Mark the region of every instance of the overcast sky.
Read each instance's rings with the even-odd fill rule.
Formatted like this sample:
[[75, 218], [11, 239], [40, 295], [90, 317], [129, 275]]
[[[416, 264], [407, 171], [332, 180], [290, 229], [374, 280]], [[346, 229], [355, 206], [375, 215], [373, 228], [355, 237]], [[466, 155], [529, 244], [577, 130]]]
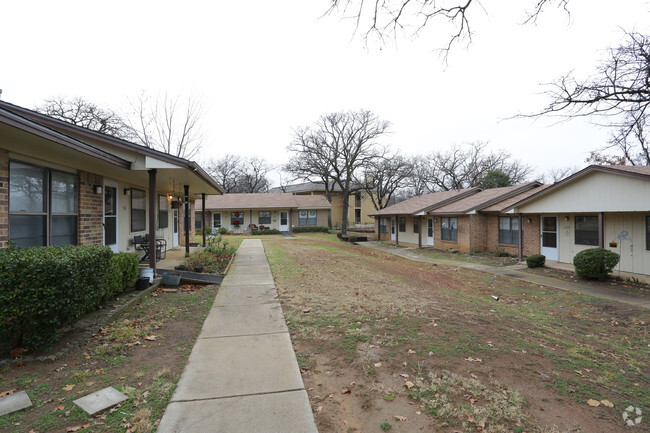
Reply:
[[204, 123], [206, 141], [199, 163], [227, 152], [260, 156], [277, 165], [285, 161], [293, 127], [310, 125], [324, 112], [368, 108], [393, 124], [388, 142], [408, 154], [422, 154], [471, 141], [489, 141], [491, 149], [503, 149], [541, 173], [557, 167], [582, 166], [590, 151], [605, 146], [609, 132], [580, 119], [558, 124], [554, 119], [528, 120], [502, 120], [516, 114], [537, 111], [548, 103], [541, 86], [572, 70], [579, 76], [589, 75], [607, 54], [606, 48], [618, 45], [623, 38], [622, 29], [648, 32], [649, 4], [645, 1], [570, 0], [571, 17], [553, 7], [541, 15], [536, 25], [522, 25], [526, 11], [535, 1], [484, 1], [470, 16], [474, 32], [472, 43], [455, 45], [445, 67], [436, 50], [446, 41], [426, 32], [417, 39], [404, 38], [386, 45], [365, 44], [348, 21], [341, 21], [341, 14], [320, 18], [329, 4], [328, 0], [251, 0], [246, 2], [204, 1], [77, 1], [25, 0], [4, 3], [0, 20], [0, 86], [3, 100], [32, 109], [51, 96], [78, 96], [118, 111], [142, 91], [198, 96], [206, 108]]

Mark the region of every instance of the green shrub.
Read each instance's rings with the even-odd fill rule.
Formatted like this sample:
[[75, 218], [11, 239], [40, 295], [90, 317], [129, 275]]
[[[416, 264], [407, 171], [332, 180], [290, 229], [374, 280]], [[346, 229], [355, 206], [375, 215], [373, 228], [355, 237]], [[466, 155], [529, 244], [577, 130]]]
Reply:
[[116, 294], [123, 292], [127, 288], [132, 286], [136, 281], [138, 277], [139, 267], [139, 256], [135, 253], [118, 252], [120, 253], [114, 253], [111, 258], [111, 275], [113, 278], [113, 284], [114, 284], [112, 293], [106, 293], [105, 300]]
[[620, 258], [619, 254], [613, 252], [602, 248], [593, 248], [584, 250], [575, 255], [573, 262], [576, 272], [580, 276], [584, 278], [602, 280], [606, 279], [608, 275], [618, 263]]
[[542, 267], [545, 265], [545, 261], [546, 257], [544, 255], [540, 254], [534, 254], [529, 256], [525, 259], [528, 267], [531, 268]]
[[294, 233], [319, 232], [321, 232], [328, 233], [329, 231], [328, 227], [322, 226], [305, 226], [303, 227], [294, 227], [293, 230]]
[[0, 251], [0, 346], [7, 347], [18, 344], [27, 349], [47, 348], [57, 339], [60, 328], [73, 323], [83, 315], [96, 309], [100, 304], [116, 286], [112, 272], [114, 268], [111, 259], [113, 254], [109, 247], [93, 246], [59, 246], [57, 247], [38, 247], [22, 249], [12, 247]]
[[218, 233], [222, 235], [227, 233], [228, 232], [226, 228], [224, 227], [222, 227], [218, 229]]
[[275, 229], [264, 229], [262, 230], [257, 230], [253, 231], [253, 234], [256, 235], [277, 235], [282, 233], [279, 230]]

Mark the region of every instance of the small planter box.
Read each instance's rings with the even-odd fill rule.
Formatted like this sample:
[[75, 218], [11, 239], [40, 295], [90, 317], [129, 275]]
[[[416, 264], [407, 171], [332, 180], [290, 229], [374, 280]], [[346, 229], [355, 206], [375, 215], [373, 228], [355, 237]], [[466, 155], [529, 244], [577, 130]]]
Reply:
[[176, 287], [180, 284], [181, 276], [180, 274], [170, 273], [163, 273], [162, 283], [164, 287]]

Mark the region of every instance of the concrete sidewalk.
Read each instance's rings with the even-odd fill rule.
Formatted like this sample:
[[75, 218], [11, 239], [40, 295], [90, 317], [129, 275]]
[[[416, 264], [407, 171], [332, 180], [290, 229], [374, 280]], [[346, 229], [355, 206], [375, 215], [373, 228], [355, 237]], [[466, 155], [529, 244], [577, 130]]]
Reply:
[[608, 285], [607, 283], [593, 282], [582, 280], [575, 282], [563, 280], [557, 278], [535, 274], [524, 271], [526, 265], [503, 266], [499, 267], [466, 262], [431, 258], [414, 252], [406, 248], [399, 248], [383, 245], [377, 242], [364, 242], [358, 244], [371, 248], [379, 250], [411, 260], [447, 266], [468, 268], [541, 285], [552, 287], [558, 289], [576, 292], [638, 306], [650, 309], [650, 297], [639, 296], [625, 292]]
[[237, 433], [317, 433], [312, 412], [279, 302], [269, 264], [260, 240], [247, 239], [242, 242], [229, 272], [222, 284], [211, 311], [206, 320], [175, 391], [158, 428], [159, 433], [200, 432]]

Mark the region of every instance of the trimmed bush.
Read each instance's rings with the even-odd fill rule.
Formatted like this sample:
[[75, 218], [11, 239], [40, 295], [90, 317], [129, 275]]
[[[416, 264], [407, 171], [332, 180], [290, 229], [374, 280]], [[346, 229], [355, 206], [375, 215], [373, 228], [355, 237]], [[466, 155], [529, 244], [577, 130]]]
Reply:
[[321, 232], [328, 233], [329, 231], [328, 227], [322, 226], [304, 226], [302, 227], [294, 227], [293, 230], [294, 233], [298, 233], [317, 232]]
[[620, 258], [619, 254], [613, 252], [603, 248], [593, 248], [584, 250], [575, 255], [573, 262], [576, 272], [580, 276], [584, 278], [602, 280], [606, 279], [608, 275], [618, 263]]
[[264, 229], [262, 230], [254, 230], [252, 234], [255, 235], [278, 235], [282, 233], [279, 230], [275, 229]]
[[105, 298], [106, 300], [116, 294], [123, 292], [127, 288], [132, 286], [136, 281], [138, 277], [139, 265], [139, 256], [135, 253], [118, 252], [120, 253], [114, 253], [111, 258], [111, 275], [113, 283], [113, 288], [112, 293], [106, 293]]
[[[100, 304], [118, 284], [114, 281], [118, 276], [112, 273], [120, 264], [113, 265], [111, 259], [113, 253], [109, 247], [93, 246], [60, 246], [56, 247], [38, 247], [22, 249], [12, 247], [0, 251], [0, 345], [10, 347], [16, 344], [28, 349], [47, 348], [57, 339], [59, 328], [73, 323], [85, 314], [96, 309]], [[117, 259], [119, 263], [128, 259]]]
[[546, 257], [544, 255], [540, 254], [534, 254], [529, 256], [525, 259], [528, 267], [529, 268], [543, 267], [545, 265], [545, 261]]
[[229, 231], [224, 227], [222, 227], [218, 229], [218, 233], [222, 235], [227, 233]]

